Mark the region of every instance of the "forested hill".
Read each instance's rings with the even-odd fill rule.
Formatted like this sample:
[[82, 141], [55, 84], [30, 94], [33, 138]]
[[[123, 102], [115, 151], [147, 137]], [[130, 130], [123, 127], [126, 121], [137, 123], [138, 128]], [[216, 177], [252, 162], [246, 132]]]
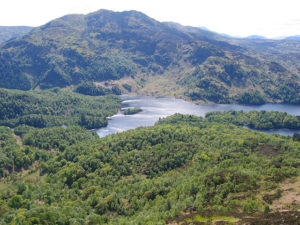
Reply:
[[68, 91], [61, 90], [57, 88], [45, 91], [28, 91], [6, 90], [0, 88], [0, 125], [7, 126], [11, 128], [14, 128], [20, 125], [23, 126], [30, 126], [38, 128], [67, 125], [67, 126], [76, 125], [91, 129], [103, 127], [107, 125], [107, 117], [116, 114], [120, 107], [120, 103], [121, 99], [114, 95], [98, 96], [86, 96]]
[[[249, 41], [233, 40], [202, 29], [182, 26], [174, 23], [161, 23], [137, 11], [116, 12], [105, 10], [101, 10], [94, 13], [83, 15], [70, 15], [51, 21], [43, 26], [34, 29], [24, 36], [4, 43], [0, 49], [0, 87], [27, 90], [37, 88], [64, 87], [86, 81], [94, 81], [104, 85], [118, 85], [125, 92], [160, 95], [173, 95], [189, 98], [194, 101], [208, 101], [222, 103], [236, 102], [248, 104], [260, 104], [266, 101], [300, 104], [300, 78], [298, 54], [292, 51], [289, 44], [297, 41], [287, 41], [279, 46], [285, 51], [275, 52], [270, 49], [266, 52], [262, 51], [258, 46], [268, 45], [267, 41], [262, 40], [258, 43]], [[294, 44], [295, 50], [298, 45]], [[276, 42], [275, 46], [280, 44]]]
[[0, 26], [0, 44], [13, 38], [16, 38], [21, 36], [27, 33], [31, 30], [33, 29], [33, 27], [23, 26]]
[[[19, 126], [13, 130], [0, 126], [0, 224], [59, 224], [63, 225], [76, 224], [107, 224], [111, 225], [122, 224], [141, 224], [146, 225], [169, 224], [218, 224], [211, 222], [223, 221], [223, 224], [283, 224], [300, 224], [299, 201], [300, 142], [295, 138], [264, 134], [240, 127], [228, 123], [228, 116], [222, 114], [226, 122], [212, 122], [200, 117], [178, 114], [160, 120], [154, 127], [140, 128], [99, 139], [96, 134], [77, 126], [39, 128]], [[277, 211], [278, 207], [289, 214], [283, 215]], [[235, 114], [236, 118], [238, 121], [241, 115]], [[210, 211], [210, 217], [206, 216]]]

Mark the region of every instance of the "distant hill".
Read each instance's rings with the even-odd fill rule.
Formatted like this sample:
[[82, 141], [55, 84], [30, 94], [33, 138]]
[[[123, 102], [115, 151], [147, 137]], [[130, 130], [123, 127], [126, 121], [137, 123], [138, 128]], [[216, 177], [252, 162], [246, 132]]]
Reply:
[[268, 39], [266, 37], [257, 35], [251, 35], [247, 37], [245, 38], [247, 39]]
[[[161, 23], [140, 12], [135, 11], [115, 12], [107, 10], [101, 10], [87, 15], [70, 15], [51, 21], [43, 26], [34, 29], [22, 37], [7, 42], [0, 48], [0, 86], [6, 88], [13, 88], [26, 90], [38, 88], [64, 87], [78, 84], [84, 81], [92, 81], [99, 85], [117, 85], [125, 92], [131, 91], [135, 93], [153, 95], [173, 95], [201, 102], [205, 101], [222, 103], [237, 102], [247, 104], [253, 104], [266, 102], [282, 102], [300, 104], [300, 75], [297, 59], [299, 46], [293, 53], [294, 42], [288, 42], [284, 43], [266, 40], [239, 40], [228, 38], [200, 28], [188, 27], [173, 23]], [[278, 46], [282, 49], [276, 52]]]
[[294, 36], [290, 36], [285, 38], [285, 40], [300, 40], [300, 35], [296, 35]]
[[23, 26], [0, 26], [0, 44], [4, 42], [13, 38], [19, 37], [27, 33], [31, 30], [33, 29], [33, 27]]

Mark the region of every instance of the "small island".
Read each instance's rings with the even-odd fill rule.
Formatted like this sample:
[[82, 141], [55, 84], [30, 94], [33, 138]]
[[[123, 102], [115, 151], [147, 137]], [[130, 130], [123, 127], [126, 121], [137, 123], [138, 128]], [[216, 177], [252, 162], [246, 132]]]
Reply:
[[142, 111], [142, 109], [138, 108], [134, 107], [136, 108], [130, 108], [126, 109], [123, 111], [124, 115], [131, 115], [136, 114]]

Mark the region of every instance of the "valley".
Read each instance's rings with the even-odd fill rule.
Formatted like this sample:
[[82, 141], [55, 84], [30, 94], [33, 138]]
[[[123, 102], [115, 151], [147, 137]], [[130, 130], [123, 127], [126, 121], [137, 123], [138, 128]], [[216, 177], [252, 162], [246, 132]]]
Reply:
[[[292, 122], [287, 126], [283, 126], [283, 122], [285, 118], [284, 112], [295, 116], [300, 116], [300, 107], [296, 105], [276, 104], [266, 104], [257, 106], [255, 105], [250, 106], [233, 104], [195, 104], [179, 99], [168, 97], [162, 97], [122, 95], [122, 99], [121, 106], [123, 110], [134, 108], [140, 108], [142, 111], [134, 115], [128, 116], [121, 112], [109, 118], [107, 126], [97, 130], [98, 137], [103, 137], [107, 135], [132, 129], [142, 126], [151, 126], [161, 119], [176, 113], [195, 115], [204, 117], [206, 116], [210, 121], [226, 122], [226, 120], [241, 126], [250, 126], [250, 128], [271, 134], [278, 134], [291, 136], [295, 133], [300, 132], [300, 125], [296, 120]], [[242, 115], [243, 119], [239, 121], [234, 121], [234, 117], [238, 117], [239, 114], [244, 114], [240, 111], [254, 111], [252, 110], [265, 111], [279, 111], [283, 113], [281, 115], [269, 114], [266, 112], [267, 119], [262, 116], [256, 116], [249, 114]], [[217, 112], [230, 111], [224, 117]], [[274, 118], [273, 122], [268, 121], [269, 116]], [[252, 121], [248, 121], [247, 117], [252, 117]], [[296, 126], [292, 128], [291, 123]], [[235, 113], [237, 115], [231, 115], [231, 113]]]
[[31, 225], [35, 224], [82, 225], [86, 224], [133, 225], [241, 224], [300, 224], [299, 178], [300, 174], [300, 42], [296, 37], [279, 40], [257, 38], [235, 38], [218, 34], [201, 28], [185, 26], [171, 22], [161, 22], [135, 10], [119, 12], [107, 10], [100, 10], [92, 13], [65, 15], [38, 27], [0, 27], [0, 224]]

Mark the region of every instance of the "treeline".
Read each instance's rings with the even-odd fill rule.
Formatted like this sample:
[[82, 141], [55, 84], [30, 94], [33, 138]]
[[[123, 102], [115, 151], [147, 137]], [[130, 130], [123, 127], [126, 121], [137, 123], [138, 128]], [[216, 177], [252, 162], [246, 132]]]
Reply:
[[129, 108], [127, 109], [126, 109], [123, 111], [124, 115], [132, 115], [138, 113], [142, 111], [142, 109], [138, 108]]
[[30, 91], [28, 92], [13, 90], [0, 89], [0, 125], [15, 127], [21, 124], [39, 128], [63, 125], [78, 125], [90, 129], [102, 127], [107, 125], [107, 117], [117, 113], [120, 107], [120, 98], [114, 95], [110, 95], [99, 97], [84, 96], [79, 94], [57, 88], [46, 91]]
[[265, 103], [266, 103], [263, 96], [257, 91], [255, 92], [247, 92], [243, 93], [238, 96], [237, 97], [237, 103], [245, 105], [261, 105]]
[[[32, 174], [25, 177], [16, 171], [13, 173], [18, 175], [13, 182], [0, 183], [0, 223], [11, 224], [166, 224], [166, 221], [179, 215], [183, 212], [187, 213], [205, 210], [238, 211], [249, 213], [264, 211], [270, 204], [256, 191], [269, 192], [277, 189], [280, 182], [289, 177], [299, 175], [299, 155], [300, 143], [294, 141], [290, 138], [265, 134], [242, 128], [229, 123], [212, 122], [200, 117], [177, 114], [161, 120], [153, 127], [140, 128], [98, 139], [93, 134], [78, 127], [33, 129], [26, 133], [23, 128], [17, 131], [23, 135], [23, 149], [49, 149], [48, 151], [38, 150], [46, 154], [35, 161], [23, 174]], [[38, 185], [33, 185], [36, 179], [40, 181]]]
[[300, 116], [293, 116], [288, 114], [284, 112], [272, 111], [267, 111], [261, 110], [263, 111], [236, 111], [214, 112], [209, 112], [205, 115], [206, 119], [211, 122], [232, 123], [239, 126], [248, 126], [249, 128], [265, 130], [286, 128], [289, 129], [300, 129]]
[[99, 138], [95, 132], [87, 131], [86, 129], [76, 126], [65, 127], [55, 127], [39, 129], [32, 129], [25, 133], [22, 138], [24, 145], [28, 145], [32, 147], [36, 147], [42, 149], [56, 151], [62, 151], [68, 146], [76, 144], [80, 142], [90, 140], [94, 140]]
[[110, 89], [111, 88], [105, 88], [101, 86], [96, 86], [94, 83], [90, 82], [84, 82], [78, 85], [77, 85], [74, 91], [81, 94], [93, 96], [102, 96], [110, 94], [120, 95], [121, 94], [121, 90], [118, 86], [114, 86]]

